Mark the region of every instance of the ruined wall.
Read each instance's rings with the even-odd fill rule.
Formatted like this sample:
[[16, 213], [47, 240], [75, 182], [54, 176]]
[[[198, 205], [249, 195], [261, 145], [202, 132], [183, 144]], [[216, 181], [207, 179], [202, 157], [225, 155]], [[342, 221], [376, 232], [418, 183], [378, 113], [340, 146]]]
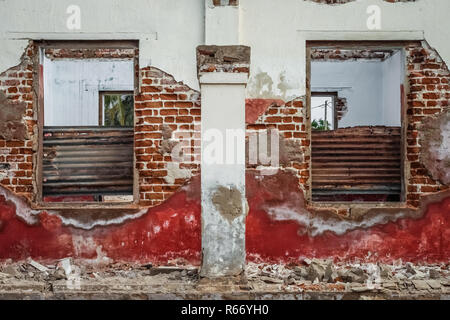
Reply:
[[[448, 68], [434, 49], [430, 48], [425, 41], [421, 44], [407, 46], [406, 51], [407, 78], [409, 85], [404, 89], [407, 94], [405, 127], [406, 139], [406, 203], [397, 205], [385, 204], [374, 205], [342, 204], [312, 204], [309, 200], [308, 187], [310, 183], [309, 169], [311, 165], [308, 147], [298, 148], [297, 161], [280, 164], [278, 171], [270, 175], [257, 168], [248, 169], [246, 179], [249, 208], [246, 233], [247, 257], [250, 261], [294, 262], [298, 259], [320, 257], [347, 261], [351, 260], [382, 261], [392, 262], [396, 260], [430, 262], [446, 261], [450, 252], [449, 230], [450, 195], [447, 177], [450, 171], [448, 146], [449, 78]], [[247, 108], [250, 129], [276, 128], [284, 122], [284, 118], [272, 118], [273, 114], [291, 113], [291, 102], [286, 104], [279, 100], [250, 99]], [[310, 146], [310, 133], [304, 125], [293, 125], [293, 131], [284, 135], [286, 140], [296, 143], [294, 137], [301, 137], [302, 145]], [[305, 108], [299, 108], [298, 115], [305, 116]], [[276, 125], [270, 124], [274, 120], [278, 121]]]
[[35, 139], [35, 134], [36, 118], [34, 113], [33, 74], [33, 59], [35, 51], [33, 46], [29, 46], [22, 55], [21, 63], [17, 66], [9, 69], [0, 74], [0, 177], [0, 185], [5, 187], [18, 194], [31, 199], [33, 191], [33, 154], [36, 150]]
[[[310, 138], [305, 99], [304, 35], [297, 37], [297, 30], [338, 30], [343, 18], [348, 29], [365, 30], [365, 10], [368, 3], [383, 3], [379, 1], [359, 1], [343, 6], [307, 5], [308, 1], [292, 1], [283, 6], [274, 6], [272, 1], [249, 0], [240, 2], [242, 43], [252, 46], [251, 75], [246, 110], [248, 134], [268, 129], [280, 132], [281, 159], [278, 167], [248, 165], [246, 177], [246, 192], [249, 209], [246, 225], [247, 261], [295, 261], [307, 257], [335, 258], [347, 261], [355, 259], [390, 262], [399, 259], [422, 262], [447, 262], [450, 252], [448, 179], [440, 173], [448, 171], [448, 140], [449, 72], [444, 62], [434, 50], [425, 45], [407, 48], [409, 82], [407, 108], [407, 204], [396, 207], [379, 206], [375, 208], [344, 205], [312, 207], [308, 201], [310, 177]], [[64, 211], [31, 209], [30, 202], [33, 197], [33, 160], [36, 119], [34, 97], [38, 89], [33, 87], [33, 68], [34, 46], [27, 47], [19, 66], [10, 68], [11, 53], [5, 63], [9, 68], [0, 75], [0, 184], [0, 259], [57, 259], [70, 256], [100, 263], [115, 260], [147, 262], [162, 264], [188, 263], [198, 265], [201, 258], [200, 182], [197, 147], [200, 117], [200, 97], [193, 84], [196, 80], [195, 47], [201, 40], [200, 31], [187, 28], [190, 22], [173, 16], [173, 3], [152, 2], [150, 12], [163, 13], [156, 20], [143, 15], [141, 27], [156, 30], [148, 21], [165, 22], [170, 15], [173, 25], [153, 39], [142, 41], [139, 70], [141, 93], [136, 96], [136, 157], [139, 174], [140, 208], [130, 210]], [[417, 7], [407, 5], [389, 10], [383, 23], [391, 30], [423, 29], [446, 59], [449, 55], [448, 44], [440, 38], [436, 28], [445, 28], [448, 19], [442, 19], [442, 24], [429, 23], [448, 13], [444, 10], [447, 1], [417, 1]], [[185, 134], [190, 160], [173, 161], [171, 152], [177, 145], [176, 133]], [[197, 2], [176, 11], [200, 21]], [[1, 47], [20, 55], [16, 42], [8, 38]], [[4, 21], [12, 30], [17, 27], [7, 16]], [[341, 16], [335, 26], [326, 16]], [[115, 6], [113, 12], [130, 13], [123, 8]], [[16, 21], [33, 21], [25, 15]], [[437, 136], [443, 141], [439, 146], [434, 143]], [[94, 29], [88, 26], [83, 32], [87, 34]], [[139, 38], [152, 37], [139, 32]], [[131, 29], [118, 23], [117, 28]], [[134, 7], [139, 11], [144, 1]]]
[[[154, 67], [136, 68], [140, 91], [135, 97], [135, 152], [139, 191], [139, 207], [134, 209], [60, 210], [43, 210], [31, 208], [36, 192], [32, 185], [36, 167], [37, 147], [37, 80], [40, 74], [36, 71], [37, 47], [31, 42], [24, 55], [21, 64], [1, 74], [0, 86], [2, 122], [0, 164], [0, 259], [24, 259], [30, 256], [39, 259], [57, 259], [69, 256], [101, 263], [116, 260], [136, 261], [168, 264], [172, 263], [199, 264], [200, 255], [200, 193], [199, 177], [193, 177], [199, 172], [199, 154], [200, 122], [200, 97], [198, 92], [177, 81], [170, 75]], [[52, 49], [47, 52], [53, 58], [108, 58], [137, 57], [138, 51], [108, 49]], [[172, 159], [172, 151], [177, 148], [180, 158]]]
[[[423, 125], [427, 120], [437, 116], [443, 112], [447, 112], [450, 107], [450, 73], [447, 66], [442, 60], [438, 53], [423, 42], [421, 46], [411, 46], [407, 48], [407, 77], [410, 85], [407, 97], [407, 119], [405, 124], [407, 127], [406, 138], [407, 136], [407, 168], [409, 168], [409, 176], [407, 182], [407, 190], [406, 198], [409, 205], [417, 207], [420, 205], [420, 194], [434, 192], [448, 189], [448, 185], [443, 185], [438, 181], [430, 176], [430, 170], [426, 168], [420, 160], [420, 154], [427, 152], [426, 150], [422, 150], [422, 145], [426, 145], [426, 140], [419, 141], [419, 133], [428, 129]], [[448, 166], [442, 170], [450, 170]]]
[[[136, 97], [135, 112], [137, 122], [135, 128], [135, 141], [136, 163], [139, 173], [140, 204], [146, 206], [153, 206], [161, 203], [166, 200], [182, 185], [190, 178], [199, 172], [200, 164], [200, 96], [198, 92], [175, 80], [172, 76], [154, 67], [141, 68], [142, 79], [141, 94]], [[173, 154], [178, 155], [177, 150], [181, 152], [180, 159], [172, 159]]]
[[[307, 257], [329, 257], [345, 260], [355, 259], [392, 261], [396, 259], [423, 261], [447, 261], [449, 253], [448, 233], [449, 227], [448, 180], [437, 173], [448, 172], [448, 148], [441, 149], [448, 139], [448, 70], [436, 52], [423, 42], [423, 46], [410, 46], [407, 50], [409, 89], [407, 115], [408, 170], [406, 206], [390, 207], [383, 205], [363, 208], [356, 205], [344, 205], [313, 207], [308, 202], [310, 175], [310, 140], [305, 100], [301, 97], [288, 102], [277, 99], [246, 99], [247, 136], [266, 130], [278, 132], [280, 141], [280, 165], [276, 167], [247, 164], [246, 191], [249, 208], [246, 225], [247, 259], [253, 261], [295, 261]], [[32, 140], [35, 123], [33, 119], [33, 93], [16, 94], [11, 87], [33, 88], [31, 59], [34, 50], [31, 45], [21, 65], [3, 73], [3, 77], [24, 77], [12, 83], [2, 79], [3, 106], [20, 106], [23, 101], [29, 101], [23, 120], [14, 121], [28, 125], [26, 139], [9, 134], [2, 148], [2, 172], [6, 177], [2, 182], [0, 212], [0, 258], [22, 259], [29, 256], [39, 259], [55, 259], [71, 256], [96, 261], [127, 260], [165, 264], [176, 263], [200, 264], [200, 192], [198, 156], [195, 149], [199, 137], [200, 99], [198, 92], [178, 82], [170, 75], [154, 67], [146, 67], [139, 70], [141, 81], [141, 93], [136, 98], [136, 155], [142, 208], [131, 211], [111, 210], [106, 212], [54, 211], [32, 210], [26, 198], [31, 199], [32, 185], [20, 185], [20, 167], [28, 164], [27, 174], [32, 175]], [[186, 133], [188, 161], [182, 162], [172, 161], [170, 152], [178, 143], [176, 132]], [[444, 144], [438, 145], [434, 143], [437, 133]], [[435, 157], [422, 158], [430, 149]], [[5, 158], [23, 151], [22, 157]]]

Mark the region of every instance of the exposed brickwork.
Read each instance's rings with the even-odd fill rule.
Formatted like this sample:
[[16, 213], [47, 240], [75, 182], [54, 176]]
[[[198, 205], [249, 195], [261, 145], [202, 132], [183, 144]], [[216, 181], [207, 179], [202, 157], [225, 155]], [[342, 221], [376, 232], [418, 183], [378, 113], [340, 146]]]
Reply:
[[135, 58], [138, 54], [138, 49], [122, 49], [110, 48], [88, 49], [84, 48], [76, 49], [64, 48], [66, 49], [56, 48], [50, 48], [45, 50], [46, 57], [53, 59], [71, 58], [71, 59], [102, 58], [106, 59], [121, 58]]
[[[200, 110], [199, 93], [176, 81], [169, 75], [155, 68], [148, 67], [137, 71], [141, 73], [141, 93], [135, 97], [135, 116], [136, 120], [135, 135], [135, 144], [136, 164], [139, 174], [140, 204], [144, 206], [150, 206], [158, 204], [166, 199], [191, 176], [197, 172], [199, 168]], [[37, 51], [35, 45], [30, 44], [19, 66], [10, 69], [0, 75], [0, 88], [9, 104], [21, 104], [26, 103], [26, 111], [23, 120], [26, 125], [28, 138], [24, 140], [10, 139], [0, 139], [0, 184], [14, 192], [24, 196], [32, 201], [34, 193], [33, 184], [33, 174], [34, 166], [33, 155], [37, 149], [32, 147], [37, 145], [36, 124], [37, 115], [34, 108], [33, 79], [33, 58]], [[138, 49], [46, 49], [46, 56], [57, 59], [74, 58], [135, 58], [138, 54]], [[182, 148], [186, 155], [181, 160], [190, 159], [182, 163], [175, 162], [167, 168], [171, 160], [170, 150], [162, 148], [163, 140], [169, 140], [174, 139], [170, 145], [174, 146], [181, 141], [188, 146]], [[169, 129], [171, 137], [164, 137], [163, 128]]]
[[394, 50], [378, 50], [356, 49], [330, 49], [312, 48], [311, 51], [311, 60], [316, 61], [344, 61], [351, 60], [349, 61], [364, 60], [374, 60], [383, 61], [393, 55]]
[[407, 76], [409, 80], [409, 87], [407, 117], [407, 164], [410, 169], [410, 176], [407, 182], [407, 203], [414, 206], [419, 206], [419, 197], [421, 193], [435, 192], [447, 188], [431, 178], [427, 170], [420, 161], [419, 157], [422, 150], [419, 139], [419, 132], [423, 127], [424, 121], [450, 108], [450, 73], [446, 65], [435, 50], [431, 48], [425, 42], [420, 46], [411, 46], [406, 49], [407, 61], [408, 65], [407, 72]]
[[[33, 144], [36, 120], [33, 103], [33, 63], [32, 59], [36, 50], [33, 45], [29, 45], [21, 59], [20, 64], [0, 74], [0, 90], [6, 98], [5, 102], [12, 106], [17, 107], [17, 112], [23, 114], [22, 121], [17, 123], [19, 126], [26, 125], [26, 136], [3, 135], [0, 139], [0, 185], [5, 187], [16, 193], [31, 199], [33, 192], [33, 158]], [[23, 110], [21, 106], [25, 107], [24, 114]], [[6, 110], [0, 110], [1, 113]]]
[[290, 142], [291, 145], [298, 146], [298, 154], [303, 155], [303, 163], [297, 160], [288, 162], [281, 165], [282, 170], [286, 169], [293, 170], [299, 178], [300, 187], [305, 190], [309, 189], [308, 181], [310, 174], [309, 170], [310, 156], [310, 139], [308, 136], [305, 123], [305, 104], [303, 98], [299, 98], [288, 102], [281, 106], [273, 105], [268, 108], [264, 114], [253, 123], [247, 123], [247, 135], [252, 132], [256, 132], [270, 130], [277, 130], [282, 138]]
[[213, 5], [216, 6], [238, 6], [239, 4], [239, 0], [212, 0]]
[[[407, 204], [417, 208], [420, 204], [419, 198], [423, 194], [437, 192], [448, 188], [432, 178], [427, 170], [420, 161], [421, 146], [419, 139], [419, 134], [425, 120], [447, 111], [450, 107], [449, 70], [436, 51], [424, 42], [420, 45], [412, 45], [406, 48], [407, 72], [410, 88], [407, 97], [407, 118], [404, 123], [407, 127], [406, 145], [407, 150], [405, 165], [408, 170], [405, 188]], [[310, 183], [308, 170], [310, 166], [310, 137], [301, 118], [300, 125], [296, 124], [290, 125], [289, 118], [275, 117], [286, 112], [291, 112], [290, 104], [279, 107], [275, 106], [269, 107], [263, 116], [254, 124], [249, 124], [248, 129], [259, 130], [270, 128], [275, 128], [281, 131], [287, 129], [283, 134], [287, 139], [294, 138], [301, 138], [302, 150], [305, 154], [304, 162], [292, 164], [293, 168], [298, 169], [300, 187], [307, 191]], [[348, 209], [336, 209], [338, 214], [346, 216], [348, 213]], [[342, 105], [342, 113], [345, 108], [343, 103], [337, 105]]]
[[250, 59], [250, 47], [238, 45], [232, 46], [225, 46], [203, 45], [197, 47], [197, 58], [198, 74], [213, 72], [215, 72], [249, 73]]
[[[153, 67], [147, 67], [140, 70], [142, 92], [135, 97], [136, 123], [135, 134], [137, 167], [139, 174], [140, 203], [145, 206], [154, 206], [164, 201], [188, 179], [200, 171], [200, 96], [198, 92], [176, 81], [169, 75]], [[420, 194], [434, 192], [447, 188], [431, 178], [419, 158], [421, 147], [418, 134], [424, 120], [448, 110], [450, 98], [449, 81], [449, 72], [445, 64], [435, 51], [424, 44], [422, 46], [412, 45], [406, 49], [409, 83], [407, 116], [407, 155], [406, 164], [410, 174], [406, 182], [408, 205], [418, 206]], [[0, 88], [10, 103], [27, 103], [23, 122], [27, 124], [27, 138], [23, 140], [0, 140], [0, 184], [14, 192], [25, 196], [31, 200], [33, 193], [33, 161], [36, 120], [33, 102], [33, 65], [32, 58], [36, 50], [32, 44], [27, 49], [20, 65], [10, 69], [0, 75]], [[304, 101], [299, 98], [280, 106], [272, 105], [253, 123], [247, 123], [247, 132], [270, 129], [278, 130], [284, 139], [300, 146], [299, 153], [304, 155], [303, 161], [297, 160], [282, 164], [282, 169], [295, 170], [301, 186], [306, 192], [309, 188], [310, 148], [310, 138], [306, 127]], [[188, 157], [179, 162], [172, 159], [171, 151], [176, 147], [179, 135], [186, 144], [185, 150]], [[62, 52], [52, 52], [62, 58]]]
[[[173, 77], [154, 67], [141, 68], [142, 86], [142, 94], [136, 97], [135, 112], [137, 122], [135, 129], [136, 163], [139, 174], [140, 204], [152, 206], [159, 204], [165, 200], [184, 183], [189, 176], [198, 173], [200, 166], [200, 96], [198, 92], [181, 83], [175, 81]], [[185, 156], [182, 162], [173, 161], [171, 154], [172, 147], [181, 142], [186, 145], [183, 149]]]

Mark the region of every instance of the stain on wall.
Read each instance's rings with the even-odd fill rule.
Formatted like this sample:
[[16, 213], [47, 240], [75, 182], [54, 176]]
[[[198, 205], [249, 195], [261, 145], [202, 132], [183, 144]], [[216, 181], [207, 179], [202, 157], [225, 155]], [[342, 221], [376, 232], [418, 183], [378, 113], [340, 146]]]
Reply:
[[219, 186], [212, 195], [212, 202], [219, 213], [229, 221], [231, 222], [236, 218], [242, 215], [243, 211], [242, 204], [242, 197], [241, 193], [237, 188], [233, 187], [229, 187]]
[[449, 109], [435, 117], [431, 118], [425, 120], [422, 126], [422, 130], [420, 132], [420, 143], [424, 151], [420, 155], [421, 162], [425, 167], [433, 178], [444, 184], [450, 184], [450, 109]]
[[23, 117], [26, 110], [26, 103], [20, 102], [15, 103], [8, 100], [3, 92], [0, 91], [0, 138], [7, 140], [17, 140], [24, 141], [27, 137], [27, 131], [25, 123], [23, 121]]

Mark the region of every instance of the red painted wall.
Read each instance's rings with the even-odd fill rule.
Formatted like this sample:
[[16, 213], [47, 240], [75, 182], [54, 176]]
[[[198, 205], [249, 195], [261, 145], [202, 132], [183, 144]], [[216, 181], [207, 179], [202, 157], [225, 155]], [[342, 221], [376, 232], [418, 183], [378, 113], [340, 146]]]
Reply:
[[[378, 224], [366, 229], [354, 229], [340, 235], [327, 231], [321, 234], [313, 236], [308, 232], [308, 228], [293, 220], [274, 220], [265, 208], [281, 206], [291, 203], [296, 194], [301, 198], [301, 192], [294, 187], [295, 179], [284, 174], [268, 180], [255, 179], [254, 174], [247, 173], [247, 194], [250, 210], [247, 219], [246, 247], [249, 261], [280, 262], [292, 262], [306, 257], [331, 258], [344, 261], [355, 260], [392, 262], [398, 259], [416, 262], [448, 262], [450, 255], [450, 198], [429, 205], [424, 215], [418, 219], [405, 218], [382, 225]], [[102, 253], [114, 260], [145, 263], [152, 262], [156, 264], [185, 263], [196, 265], [200, 264], [201, 254], [200, 184], [198, 175], [190, 183], [187, 188], [182, 188], [163, 204], [150, 209], [142, 217], [116, 225], [96, 227], [91, 230], [84, 230], [63, 226], [57, 216], [41, 213], [38, 225], [28, 225], [15, 215], [15, 206], [0, 196], [0, 259], [10, 258], [18, 260], [30, 257], [41, 260], [62, 258], [67, 256], [96, 259], [97, 254], [96, 250], [101, 246]]]
[[[127, 221], [120, 225], [100, 226], [95, 227], [91, 230], [84, 230], [63, 226], [59, 217], [44, 212], [40, 214], [39, 224], [31, 226], [21, 220], [15, 214], [15, 209], [13, 203], [7, 203], [0, 197], [0, 259], [11, 258], [15, 260], [24, 259], [30, 257], [41, 260], [52, 260], [70, 256], [74, 257], [94, 259], [98, 256], [96, 250], [101, 247], [102, 254], [114, 260], [144, 263], [151, 262], [156, 264], [185, 263], [197, 265], [200, 261], [201, 236], [200, 223], [200, 198], [198, 193], [195, 197], [190, 197], [185, 189], [179, 191], [163, 204], [149, 209], [147, 213], [139, 218]], [[191, 184], [194, 189], [199, 189], [199, 184], [194, 180]]]

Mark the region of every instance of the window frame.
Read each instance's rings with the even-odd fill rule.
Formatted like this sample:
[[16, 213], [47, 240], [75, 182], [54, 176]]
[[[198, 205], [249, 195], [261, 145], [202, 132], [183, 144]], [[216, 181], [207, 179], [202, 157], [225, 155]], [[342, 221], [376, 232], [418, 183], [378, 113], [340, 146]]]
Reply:
[[336, 91], [332, 91], [328, 92], [324, 91], [314, 91], [312, 92], [311, 93], [311, 97], [332, 97], [333, 104], [332, 108], [333, 112], [333, 130], [336, 130], [338, 127], [338, 121], [336, 109], [336, 100], [338, 97], [338, 92]]
[[[99, 92], [99, 126], [104, 126], [103, 121], [104, 123], [104, 105], [103, 103], [104, 95], [133, 95], [134, 100], [134, 96], [133, 91], [129, 91], [123, 90], [119, 91], [113, 90], [110, 91], [106, 90], [102, 90], [100, 91]], [[134, 116], [133, 114], [133, 118], [134, 120]]]
[[400, 165], [401, 181], [401, 187], [400, 200], [397, 202], [386, 202], [382, 201], [378, 202], [352, 202], [338, 201], [334, 202], [326, 201], [312, 201], [312, 161], [311, 157], [312, 151], [311, 142], [308, 149], [308, 157], [309, 177], [307, 185], [305, 189], [305, 199], [307, 204], [313, 208], [323, 208], [331, 206], [338, 209], [358, 208], [367, 209], [377, 207], [394, 208], [407, 207], [406, 190], [406, 180], [408, 176], [409, 165], [406, 154], [407, 124], [407, 96], [409, 92], [409, 87], [408, 78], [406, 73], [407, 67], [405, 48], [411, 44], [420, 44], [420, 41], [404, 40], [406, 41], [388, 40], [384, 41], [376, 40], [363, 40], [359, 41], [353, 40], [308, 40], [305, 42], [306, 66], [306, 117], [305, 115], [307, 136], [310, 142], [311, 140], [311, 98], [312, 94], [311, 87], [311, 49], [319, 48], [324, 49], [336, 49], [337, 47], [347, 49], [393, 49], [400, 50], [403, 58], [403, 74], [404, 78], [400, 89], [401, 103], [400, 107], [401, 117], [401, 161]]
[[[135, 143], [133, 140], [133, 200], [130, 202], [44, 202], [43, 195], [43, 147], [44, 115], [44, 85], [43, 76], [42, 53], [45, 49], [135, 49], [136, 53], [133, 58], [134, 66], [134, 90], [129, 92], [133, 92], [134, 96], [134, 113], [135, 111], [136, 97], [141, 93], [139, 65], [139, 40], [42, 40], [38, 41], [34, 40], [37, 49], [33, 59], [33, 64], [34, 68], [33, 73], [33, 102], [37, 116], [37, 134], [34, 139], [37, 146], [37, 150], [33, 160], [33, 184], [34, 196], [32, 200], [31, 207], [34, 209], [46, 210], [45, 209], [77, 210], [92, 209], [129, 209], [134, 211], [139, 208], [139, 174], [136, 168], [136, 156]], [[135, 113], [133, 130], [135, 133], [136, 121]]]

